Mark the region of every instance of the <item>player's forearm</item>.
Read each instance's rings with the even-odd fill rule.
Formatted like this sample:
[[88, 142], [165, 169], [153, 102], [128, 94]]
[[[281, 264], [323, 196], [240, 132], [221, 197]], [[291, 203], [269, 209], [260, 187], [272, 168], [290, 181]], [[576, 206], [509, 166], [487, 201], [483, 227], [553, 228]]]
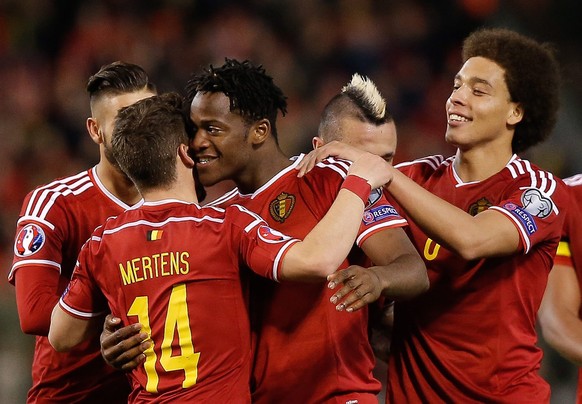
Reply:
[[582, 367], [582, 321], [578, 315], [581, 303], [581, 299], [578, 280], [574, 266], [557, 263], [550, 272], [543, 299], [538, 312], [538, 316], [543, 336], [547, 343], [559, 352], [564, 357]]
[[281, 279], [294, 280], [320, 280], [332, 273], [338, 268], [347, 256], [353, 245], [358, 233], [363, 213], [364, 203], [362, 199], [351, 191], [345, 189], [341, 189], [335, 201], [325, 216], [302, 241], [293, 245], [285, 256], [282, 265]]
[[49, 329], [52, 309], [57, 303], [60, 297], [58, 290], [62, 289], [59, 284], [61, 278], [58, 272], [52, 269], [31, 267], [21, 269], [15, 273], [16, 299], [21, 329], [26, 334], [43, 336], [47, 336]]
[[572, 362], [578, 366], [582, 366], [582, 321], [575, 313], [569, 312], [559, 314], [555, 312], [545, 317], [540, 316], [540, 323], [544, 340], [565, 358]]
[[475, 217], [426, 190], [397, 170], [394, 169], [393, 181], [385, 187], [388, 191], [406, 212], [409, 218], [419, 226], [431, 239], [468, 260], [511, 254], [519, 249], [519, 234], [514, 225], [500, 213], [495, 211], [486, 211]]
[[382, 285], [382, 295], [395, 300], [404, 300], [413, 298], [429, 289], [429, 282], [425, 266], [423, 262], [417, 254], [403, 254], [388, 265], [370, 267], [369, 270], [374, 271]]
[[56, 351], [61, 352], [69, 351], [77, 345], [94, 335], [98, 335], [98, 330], [95, 325], [96, 320], [83, 320], [73, 317], [67, 313], [57, 304], [52, 311], [50, 328], [48, 334], [48, 338], [50, 343]]

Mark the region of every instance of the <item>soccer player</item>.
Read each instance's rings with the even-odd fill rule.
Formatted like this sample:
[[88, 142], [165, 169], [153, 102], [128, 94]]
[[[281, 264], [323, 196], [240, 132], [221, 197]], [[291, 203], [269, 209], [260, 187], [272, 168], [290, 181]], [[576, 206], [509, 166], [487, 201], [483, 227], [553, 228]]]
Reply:
[[247, 312], [246, 291], [241, 281], [246, 275], [238, 270], [242, 263], [269, 280], [323, 280], [338, 267], [348, 254], [358, 234], [364, 209], [372, 187], [382, 186], [388, 164], [379, 157], [354, 162], [333, 204], [326, 215], [301, 242], [272, 229], [257, 215], [238, 205], [225, 208], [199, 207], [191, 172], [195, 162], [188, 153], [189, 142], [180, 95], [173, 93], [145, 99], [119, 111], [111, 141], [113, 155], [121, 168], [136, 185], [144, 199], [144, 203], [108, 220], [94, 232], [82, 249], [70, 285], [53, 311], [49, 335], [50, 343], [58, 350], [68, 349], [98, 333], [102, 320], [97, 316], [110, 310], [126, 322], [138, 320], [151, 335], [153, 346], [147, 351], [145, 364], [130, 373], [134, 389], [129, 402], [185, 402], [250, 403], [249, 373], [251, 356], [250, 327]]
[[[228, 61], [221, 67], [208, 69], [205, 73], [193, 77], [188, 84], [188, 96], [192, 99], [190, 116], [197, 130], [193, 144], [201, 181], [207, 186], [230, 177], [239, 187], [216, 202], [220, 204], [240, 203], [263, 216], [273, 228], [301, 238], [319, 221], [329, 207], [345, 173], [342, 162], [327, 161], [308, 177], [298, 180], [294, 169], [304, 156], [289, 160], [278, 147], [275, 120], [278, 109], [285, 114], [285, 99], [281, 91], [263, 69], [246, 62]], [[367, 309], [342, 316], [329, 304], [330, 290], [317, 284], [309, 288], [295, 284], [273, 284], [254, 278], [251, 288], [251, 311], [256, 334], [255, 357], [251, 382], [254, 402], [345, 402], [356, 399], [359, 403], [376, 402], [380, 384], [372, 375], [374, 359], [367, 337]], [[376, 265], [362, 271], [379, 287], [363, 299], [368, 303], [377, 299], [381, 294], [400, 299], [412, 297], [425, 290], [427, 286], [424, 268], [401, 227], [404, 223], [399, 214], [374, 192], [364, 215], [364, 225], [356, 243], [362, 250], [354, 250], [349, 261], [342, 266], [365, 262], [365, 255]], [[362, 294], [357, 285], [347, 282], [346, 289]], [[345, 302], [331, 301], [351, 312], [359, 307], [346, 307]], [[254, 91], [260, 94], [253, 100], [247, 95]]]
[[[334, 140], [340, 141], [373, 154], [379, 155], [389, 163], [393, 160], [397, 144], [397, 134], [394, 120], [388, 109], [385, 100], [371, 79], [356, 73], [349, 82], [326, 105], [322, 113], [318, 130], [318, 136], [314, 137], [312, 141], [314, 149]], [[376, 359], [374, 375], [382, 384], [382, 391], [378, 398], [385, 397], [386, 377], [386, 363], [389, 353], [390, 339], [393, 322], [393, 308], [394, 300], [382, 297], [369, 306], [369, 337]]]
[[129, 386], [124, 375], [108, 367], [101, 357], [98, 340], [87, 341], [70, 352], [58, 353], [50, 346], [47, 337], [52, 309], [69, 282], [80, 248], [96, 227], [104, 222], [107, 217], [118, 214], [139, 201], [141, 197], [131, 181], [119, 169], [111, 156], [110, 139], [114, 119], [118, 109], [155, 94], [156, 90], [141, 67], [123, 62], [115, 62], [102, 68], [88, 80], [87, 89], [90, 98], [91, 116], [87, 120], [87, 129], [92, 140], [99, 146], [100, 160], [95, 167], [66, 178], [58, 179], [31, 191], [25, 198], [17, 225], [13, 264], [8, 279], [15, 286], [18, 311], [23, 332], [37, 336], [32, 369], [32, 387], [28, 394], [28, 403], [54, 402], [113, 403], [126, 402]]
[[[536, 318], [560, 236], [567, 196], [563, 182], [516, 155], [548, 137], [556, 121], [559, 81], [558, 67], [551, 48], [510, 30], [485, 28], [469, 35], [463, 43], [463, 65], [455, 77], [452, 93], [446, 103], [447, 125], [446, 140], [457, 147], [457, 153], [448, 159], [434, 156], [399, 165], [401, 172], [391, 167], [392, 181], [384, 187], [411, 223], [409, 234], [426, 263], [431, 284], [428, 292], [408, 302], [396, 302], [394, 331], [389, 360], [387, 402], [504, 402], [549, 402], [550, 388], [538, 373], [543, 352], [536, 346]], [[298, 172], [300, 176], [315, 162], [330, 155], [353, 159], [362, 158], [362, 151], [338, 142], [333, 142], [315, 150]], [[341, 290], [334, 297], [341, 298]]]
[[[406, 223], [378, 192], [373, 191], [364, 214], [357, 244], [362, 249], [355, 249], [341, 267], [364, 262], [364, 253], [375, 263], [374, 267], [355, 269], [363, 283], [346, 280], [345, 287], [360, 297], [356, 304], [333, 300], [335, 304], [354, 312], [348, 315], [338, 312], [330, 302], [330, 289], [321, 284], [306, 285], [294, 283], [277, 284], [254, 277], [251, 286], [251, 306], [252, 322], [256, 335], [256, 346], [251, 385], [253, 402], [344, 402], [357, 399], [360, 403], [376, 403], [381, 384], [372, 376], [374, 358], [367, 336], [367, 309], [363, 306], [382, 295], [401, 300], [415, 296], [427, 289], [426, 271], [419, 256], [401, 228]], [[304, 156], [289, 160], [280, 150], [277, 140], [276, 119], [279, 110], [285, 114], [287, 100], [263, 67], [228, 59], [223, 66], [209, 68], [189, 81], [188, 94], [191, 100], [190, 117], [197, 131], [193, 142], [200, 179], [206, 187], [226, 179], [232, 179], [238, 187], [215, 202], [224, 206], [235, 202], [257, 212], [275, 229], [298, 238], [304, 237], [323, 217], [331, 205], [346, 174], [346, 162], [331, 160], [320, 165], [313, 173], [301, 180], [296, 177], [295, 168]], [[126, 329], [103, 339], [103, 352], [109, 362], [126, 369], [136, 364], [135, 353], [142, 349], [138, 336], [119, 342], [132, 333]]]
[[[582, 367], [582, 281], [582, 209], [582, 173], [565, 179], [569, 192], [569, 202], [561, 240], [557, 252], [553, 267], [550, 273], [541, 306], [538, 315], [544, 339], [563, 356], [578, 366]], [[577, 403], [582, 403], [582, 371], [579, 371], [579, 377], [577, 393]]]

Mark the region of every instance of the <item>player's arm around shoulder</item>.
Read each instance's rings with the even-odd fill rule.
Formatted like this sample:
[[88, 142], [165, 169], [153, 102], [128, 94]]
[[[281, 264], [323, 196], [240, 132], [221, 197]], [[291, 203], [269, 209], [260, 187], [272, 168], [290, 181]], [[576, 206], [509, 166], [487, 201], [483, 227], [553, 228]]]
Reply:
[[389, 165], [380, 156], [370, 155], [359, 159], [350, 166], [347, 176], [334, 202], [327, 213], [305, 238], [303, 242], [294, 244], [287, 253], [283, 262], [281, 279], [291, 279], [298, 280], [312, 278], [324, 278], [334, 272], [344, 260], [351, 249], [358, 235], [363, 214], [363, 210], [367, 203], [371, 190], [383, 185], [390, 180], [385, 167]]

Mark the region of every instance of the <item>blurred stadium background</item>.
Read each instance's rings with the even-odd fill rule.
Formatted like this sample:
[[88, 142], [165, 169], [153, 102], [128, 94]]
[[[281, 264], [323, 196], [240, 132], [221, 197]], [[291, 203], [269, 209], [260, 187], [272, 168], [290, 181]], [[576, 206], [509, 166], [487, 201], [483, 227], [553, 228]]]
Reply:
[[[85, 86], [88, 77], [102, 65], [119, 59], [143, 65], [162, 91], [181, 90], [191, 73], [210, 63], [220, 65], [227, 56], [262, 64], [289, 97], [289, 114], [279, 121], [280, 143], [288, 155], [309, 151], [323, 105], [357, 72], [371, 76], [386, 97], [400, 131], [396, 162], [432, 154], [451, 154], [452, 149], [444, 144], [444, 104], [452, 86], [452, 79], [460, 64], [460, 41], [472, 30], [481, 26], [507, 27], [556, 44], [564, 75], [561, 117], [552, 139], [528, 153], [527, 158], [563, 177], [582, 172], [582, 75], [582, 2], [571, 0], [263, 0], [163, 0], [153, 1], [121, 0], [0, 0], [0, 260], [6, 277], [11, 264], [15, 224], [24, 194], [35, 186], [58, 177], [75, 173], [96, 163], [99, 152], [86, 133], [85, 122], [89, 112]], [[0, 285], [0, 403], [23, 403], [30, 384], [30, 363], [34, 340], [20, 331], [12, 287], [4, 280]], [[574, 403], [575, 369], [547, 348], [542, 371], [553, 386], [552, 403]]]

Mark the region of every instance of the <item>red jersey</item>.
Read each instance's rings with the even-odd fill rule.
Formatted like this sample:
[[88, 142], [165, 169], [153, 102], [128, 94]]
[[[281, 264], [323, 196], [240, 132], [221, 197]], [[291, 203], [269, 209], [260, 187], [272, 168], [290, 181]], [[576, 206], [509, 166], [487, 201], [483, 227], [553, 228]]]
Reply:
[[503, 170], [483, 181], [464, 183], [455, 173], [452, 157], [446, 160], [437, 155], [397, 166], [401, 171], [427, 190], [473, 215], [487, 209], [494, 209], [505, 215], [516, 227], [520, 235], [521, 253], [503, 257], [466, 261], [430, 239], [409, 219], [409, 235], [426, 263], [431, 286], [428, 292], [409, 302], [396, 302], [394, 331], [388, 371], [387, 402], [399, 403], [442, 402], [549, 403], [550, 387], [538, 374], [543, 352], [536, 346], [537, 338], [535, 328], [536, 317], [559, 240], [564, 216], [560, 210], [565, 208], [566, 194], [562, 181], [515, 155]]
[[[103, 223], [109, 216], [118, 214], [129, 207], [106, 190], [93, 169], [72, 176], [57, 180], [30, 192], [25, 198], [17, 225], [13, 265], [8, 279], [13, 285], [18, 279], [18, 271], [36, 271], [42, 277], [43, 271], [54, 270], [60, 273], [58, 285], [54, 284], [54, 301], [47, 302], [52, 308], [70, 280], [80, 249], [96, 227]], [[107, 365], [102, 358], [98, 338], [81, 344], [69, 352], [59, 353], [52, 348], [47, 338], [49, 319], [45, 319], [47, 324], [45, 334], [37, 336], [32, 367], [32, 387], [29, 392], [27, 403], [50, 402], [116, 403], [126, 402], [130, 387], [124, 374]], [[25, 306], [26, 301], [17, 303]]]
[[277, 279], [282, 259], [290, 246], [299, 240], [285, 236], [269, 228], [261, 218], [236, 204], [226, 210], [209, 207], [201, 208], [196, 205], [174, 200], [166, 200], [153, 203], [146, 202], [140, 208], [128, 210], [96, 230], [79, 255], [79, 262], [69, 287], [59, 302], [62, 308], [74, 316], [89, 318], [110, 309], [125, 325], [140, 322], [151, 336], [154, 346], [146, 352], [146, 362], [130, 373], [134, 390], [130, 396], [130, 402], [169, 402], [248, 403], [250, 399], [249, 381], [251, 344], [247, 302], [239, 267], [245, 264], [265, 278]]
[[[568, 185], [569, 195], [569, 203], [564, 224], [562, 238], [556, 256], [555, 264], [561, 264], [571, 266], [575, 269], [578, 280], [582, 280], [582, 173], [574, 176], [564, 179], [564, 182]], [[582, 404], [582, 369], [578, 374], [578, 380], [577, 403]], [[582, 282], [579, 282], [580, 292], [582, 296]], [[582, 320], [582, 306], [579, 311], [579, 316]]]
[[[367, 329], [367, 308], [352, 313], [338, 312], [329, 300], [333, 293], [324, 282], [315, 284], [288, 282], [278, 284], [255, 278], [251, 283], [251, 309], [252, 323], [257, 339], [251, 387], [253, 403], [345, 403], [350, 401], [376, 404], [381, 385], [372, 375], [375, 359], [368, 340]], [[297, 178], [295, 167], [304, 156], [300, 156], [292, 165], [280, 172], [252, 195], [241, 195], [235, 189], [214, 203], [239, 203], [262, 216], [270, 226], [286, 234], [302, 238], [323, 218], [335, 199], [349, 168], [348, 163], [331, 159], [319, 164], [303, 178]], [[405, 226], [406, 222], [378, 192], [371, 195], [372, 204], [366, 208], [357, 242], [360, 247], [369, 236], [385, 228]], [[340, 268], [363, 263], [363, 252], [354, 250]]]

